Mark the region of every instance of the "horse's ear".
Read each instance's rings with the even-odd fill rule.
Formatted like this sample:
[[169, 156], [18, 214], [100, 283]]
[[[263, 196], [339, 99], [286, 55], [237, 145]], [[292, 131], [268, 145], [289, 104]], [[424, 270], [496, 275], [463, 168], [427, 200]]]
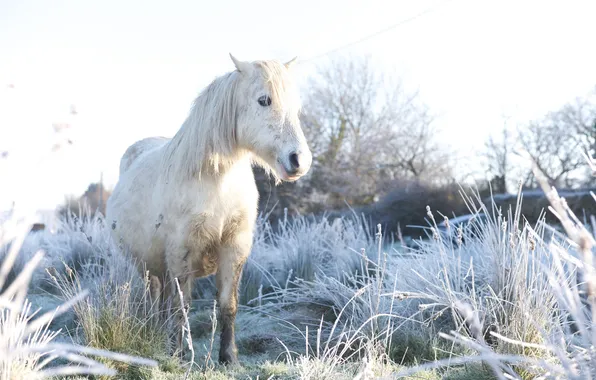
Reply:
[[229, 54], [237, 70], [242, 73], [248, 74], [252, 71], [252, 67], [251, 63], [247, 62], [241, 61], [236, 58], [230, 53]]
[[292, 59], [285, 63], [284, 64], [287, 69], [290, 69], [295, 63], [297, 59], [297, 56], [293, 58]]

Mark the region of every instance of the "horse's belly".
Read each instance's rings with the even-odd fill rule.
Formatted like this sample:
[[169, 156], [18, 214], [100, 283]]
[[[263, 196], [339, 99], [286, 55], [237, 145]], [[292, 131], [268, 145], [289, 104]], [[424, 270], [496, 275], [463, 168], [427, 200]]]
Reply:
[[138, 233], [134, 235], [130, 234], [128, 239], [123, 239], [126, 246], [129, 247], [131, 255], [135, 260], [138, 267], [141, 273], [147, 270], [153, 275], [165, 275], [166, 271], [165, 254], [165, 242], [157, 236], [154, 236], [150, 238]]
[[143, 167], [134, 167], [129, 169], [119, 181], [107, 202], [106, 219], [111, 228], [112, 235], [117, 243], [122, 243], [124, 248], [129, 251], [131, 255], [135, 260], [138, 268], [141, 272], [147, 270], [156, 275], [165, 273], [164, 251], [165, 247], [163, 234], [158, 229], [160, 221], [157, 213], [152, 211], [150, 189], [147, 184], [155, 182], [155, 178], [149, 173], [142, 171]]

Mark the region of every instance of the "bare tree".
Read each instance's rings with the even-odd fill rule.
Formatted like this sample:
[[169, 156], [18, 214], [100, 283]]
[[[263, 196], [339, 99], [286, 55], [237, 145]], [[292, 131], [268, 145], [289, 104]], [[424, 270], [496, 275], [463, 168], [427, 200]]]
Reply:
[[[526, 127], [519, 131], [519, 141], [522, 148], [526, 151], [546, 177], [551, 185], [571, 187], [581, 181], [579, 173], [581, 168], [585, 167], [586, 163], [581, 154], [581, 140], [577, 138], [576, 131], [561, 118], [562, 113], [560, 111], [549, 114], [544, 120], [532, 122]], [[527, 176], [526, 186], [535, 186], [535, 181], [533, 176]]]
[[[596, 158], [596, 86], [584, 97], [578, 97], [571, 103], [563, 107], [557, 114], [557, 120], [572, 129], [574, 138], [579, 142], [579, 149], [588, 154], [593, 158]], [[586, 165], [585, 179], [584, 184], [593, 186], [596, 182], [596, 177], [592, 175], [590, 168]]]
[[409, 112], [395, 115], [395, 137], [390, 142], [390, 151], [394, 156], [386, 160], [391, 163], [389, 167], [393, 167], [392, 175], [395, 179], [400, 178], [410, 178], [433, 184], [442, 184], [452, 181], [454, 175], [452, 171], [453, 166], [451, 160], [453, 156], [447, 148], [441, 146], [437, 136], [437, 130], [433, 123], [433, 118], [424, 106], [413, 107]]
[[508, 183], [509, 177], [513, 169], [513, 164], [511, 158], [515, 145], [514, 137], [505, 124], [500, 133], [499, 138], [492, 135], [489, 136], [484, 145], [484, 150], [483, 155], [487, 164], [487, 170], [492, 179], [490, 179], [492, 190], [497, 193], [507, 193], [508, 189]]
[[402, 84], [375, 69], [369, 57], [333, 59], [329, 64], [320, 67], [309, 83], [304, 98], [302, 122], [315, 158], [312, 177], [313, 185], [325, 192], [334, 194], [338, 197], [366, 203], [375, 197], [381, 187], [391, 180], [404, 177], [433, 182], [451, 176], [448, 157], [438, 145], [432, 117], [425, 106], [419, 103], [417, 93], [407, 93]]
[[[577, 98], [554, 112], [549, 113], [541, 120], [533, 122], [519, 132], [519, 138], [520, 144], [546, 176], [551, 185], [570, 187], [589, 184], [593, 184], [593, 179], [588, 170], [587, 163], [581, 154], [585, 152], [596, 158], [596, 86], [592, 91], [585, 96]], [[532, 175], [528, 174], [526, 181], [526, 186], [536, 186], [535, 181]]]

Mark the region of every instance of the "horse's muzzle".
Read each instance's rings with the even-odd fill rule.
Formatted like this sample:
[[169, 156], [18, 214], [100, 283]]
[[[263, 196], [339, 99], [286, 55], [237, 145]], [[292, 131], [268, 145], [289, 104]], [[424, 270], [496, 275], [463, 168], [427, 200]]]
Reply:
[[284, 159], [280, 161], [287, 177], [283, 179], [292, 181], [296, 180], [302, 176], [307, 173], [310, 168], [312, 161], [312, 155], [310, 151], [307, 151], [306, 153], [299, 151], [293, 151]]

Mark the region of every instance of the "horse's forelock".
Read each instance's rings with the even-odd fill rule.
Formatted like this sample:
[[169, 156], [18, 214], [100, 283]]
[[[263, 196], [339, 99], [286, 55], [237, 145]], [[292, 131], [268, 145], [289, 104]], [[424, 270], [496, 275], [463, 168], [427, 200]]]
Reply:
[[268, 87], [273, 106], [277, 108], [283, 116], [296, 116], [300, 110], [300, 103], [299, 99], [296, 95], [295, 84], [289, 72], [281, 62], [271, 60], [269, 61], [257, 61], [256, 64], [261, 70], [262, 75]]

